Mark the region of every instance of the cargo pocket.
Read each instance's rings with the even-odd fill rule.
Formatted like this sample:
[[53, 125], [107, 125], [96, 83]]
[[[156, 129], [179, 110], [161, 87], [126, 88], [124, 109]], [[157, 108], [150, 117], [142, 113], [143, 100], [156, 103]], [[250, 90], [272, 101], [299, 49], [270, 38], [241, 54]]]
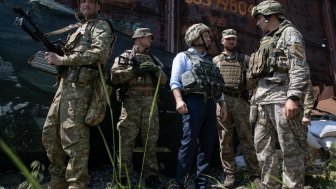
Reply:
[[187, 71], [181, 75], [181, 84], [184, 86], [182, 87], [189, 88], [195, 85], [196, 83], [197, 85], [197, 83], [196, 79], [194, 75], [191, 71]]
[[65, 121], [62, 125], [63, 129], [66, 129], [71, 128], [75, 126], [75, 108], [77, 99], [72, 100], [66, 102], [67, 104], [66, 110], [63, 112], [67, 114], [63, 116], [66, 116], [66, 120]]
[[74, 50], [74, 49], [78, 43], [78, 42], [83, 35], [80, 31], [79, 33], [71, 35], [64, 48], [67, 49], [69, 49]]
[[82, 84], [86, 84], [94, 82], [93, 81], [95, 77], [96, 79], [96, 76], [98, 76], [97, 70], [89, 67], [81, 67], [80, 70], [78, 77], [78, 82]]
[[266, 125], [268, 121], [266, 112], [264, 111], [260, 105], [259, 104], [258, 109], [257, 124], [261, 125], [266, 126]]

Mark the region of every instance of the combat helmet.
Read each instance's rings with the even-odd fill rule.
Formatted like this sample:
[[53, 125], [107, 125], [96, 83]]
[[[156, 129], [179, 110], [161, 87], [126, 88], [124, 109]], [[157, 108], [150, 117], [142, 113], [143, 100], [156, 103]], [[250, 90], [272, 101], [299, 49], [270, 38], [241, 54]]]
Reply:
[[137, 28], [134, 32], [133, 37], [132, 35], [132, 39], [140, 38], [143, 37], [152, 36], [153, 39], [154, 36], [152, 32], [151, 32], [149, 28]]
[[201, 36], [201, 34], [205, 32], [205, 31], [209, 32], [211, 30], [205, 24], [201, 23], [196, 23], [198, 24], [194, 24], [187, 29], [185, 36], [185, 41], [188, 46], [191, 46], [193, 42], [194, 41]]
[[287, 19], [284, 16], [285, 13], [282, 5], [278, 2], [274, 0], [266, 0], [256, 5], [258, 6], [253, 7], [252, 12], [252, 17], [256, 17], [259, 14], [261, 14], [265, 16], [275, 15], [279, 18], [283, 20]]
[[[77, 7], [79, 7], [80, 3], [81, 0], [76, 0], [74, 1]], [[103, 0], [95, 0], [98, 5], [99, 3], [99, 5], [103, 4]]]

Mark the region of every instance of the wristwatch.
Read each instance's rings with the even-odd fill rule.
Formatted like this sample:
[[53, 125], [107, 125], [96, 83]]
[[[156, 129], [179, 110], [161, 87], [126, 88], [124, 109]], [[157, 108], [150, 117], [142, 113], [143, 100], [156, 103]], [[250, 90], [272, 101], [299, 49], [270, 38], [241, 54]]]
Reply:
[[294, 101], [299, 101], [301, 99], [298, 97], [293, 95], [291, 96], [290, 96], [286, 99], [290, 99]]

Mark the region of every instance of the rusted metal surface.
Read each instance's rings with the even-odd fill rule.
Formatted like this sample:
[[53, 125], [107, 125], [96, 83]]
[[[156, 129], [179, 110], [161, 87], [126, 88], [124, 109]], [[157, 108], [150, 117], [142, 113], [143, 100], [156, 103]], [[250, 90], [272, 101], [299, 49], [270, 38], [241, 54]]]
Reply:
[[[193, 23], [198, 22], [202, 22], [210, 26], [215, 43], [211, 53], [215, 54], [222, 49], [220, 42], [221, 34], [222, 29], [233, 28], [237, 30], [238, 34], [238, 42], [240, 51], [244, 53], [250, 54], [258, 47], [258, 43], [262, 36], [262, 32], [257, 28], [255, 20], [250, 16], [252, 7], [260, 1], [246, 0], [218, 0], [214, 1], [200, 0], [185, 0], [180, 3], [181, 8], [180, 15], [180, 19], [186, 21], [181, 24], [180, 32], [184, 33], [187, 27]], [[331, 56], [335, 57], [335, 54], [329, 53], [327, 47], [327, 42], [326, 29], [330, 30], [330, 25], [325, 27], [323, 20], [325, 19], [325, 14], [323, 14], [322, 1], [318, 0], [309, 0], [311, 1], [301, 0], [292, 1], [284, 0], [279, 0], [286, 10], [286, 16], [296, 27], [302, 34], [305, 40], [307, 59], [311, 69], [311, 78], [314, 85], [332, 85], [333, 81], [333, 74], [330, 68], [330, 58]], [[180, 46], [185, 46], [181, 41]]]
[[[332, 98], [323, 99], [319, 101], [317, 106], [316, 109], [316, 110], [320, 112], [319, 113], [323, 115], [325, 113], [336, 115], [336, 97], [330, 97]], [[317, 113], [315, 112], [315, 114], [319, 114]]]
[[335, 90], [334, 91], [333, 95], [336, 96], [336, 40], [334, 22], [332, 16], [332, 9], [331, 4], [329, 0], [323, 0], [323, 11], [325, 20], [324, 18], [323, 20], [324, 22], [327, 39], [327, 45], [330, 55], [330, 63], [331, 71], [333, 74], [333, 86]]
[[[233, 28], [237, 30], [239, 37], [238, 42], [240, 51], [249, 54], [253, 52], [258, 46], [259, 41], [263, 35], [256, 25], [256, 21], [250, 16], [252, 7], [260, 2], [259, 0], [130, 0], [126, 1], [114, 0], [105, 0], [101, 10], [104, 17], [111, 18], [116, 29], [130, 36], [136, 27], [150, 27], [155, 34], [154, 45], [174, 53], [185, 49], [184, 34], [188, 26], [194, 23], [202, 22], [211, 27], [214, 44], [210, 50], [210, 54], [215, 55], [221, 51], [222, 47], [220, 41], [222, 29]], [[286, 16], [297, 28], [302, 34], [305, 40], [307, 59], [311, 69], [311, 77], [313, 85], [328, 86], [336, 85], [335, 77], [333, 77], [336, 73], [335, 33], [331, 11], [335, 11], [335, 6], [331, 6], [332, 0], [297, 0], [293, 1], [285, 0], [279, 0], [286, 10]], [[73, 1], [69, 0], [57, 0], [60, 2], [71, 6]], [[330, 96], [334, 94], [326, 94]]]

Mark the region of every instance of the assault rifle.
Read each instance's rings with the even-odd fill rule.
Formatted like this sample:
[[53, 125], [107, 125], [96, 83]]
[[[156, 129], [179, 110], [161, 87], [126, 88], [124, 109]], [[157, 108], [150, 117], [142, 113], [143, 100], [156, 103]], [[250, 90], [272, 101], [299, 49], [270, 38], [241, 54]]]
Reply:
[[[30, 35], [31, 38], [36, 41], [41, 41], [48, 51], [53, 52], [61, 56], [65, 55], [64, 54], [63, 49], [62, 51], [63, 44], [60, 40], [53, 42], [50, 41], [42, 32], [39, 28], [33, 21], [31, 16], [30, 15], [30, 10], [26, 12], [24, 12], [19, 6], [13, 8], [13, 11], [19, 15], [21, 17], [16, 17], [15, 22], [15, 24], [20, 26], [26, 33]], [[65, 68], [64, 66], [56, 66], [48, 64], [44, 58], [44, 53], [40, 51], [36, 54], [36, 55], [34, 59], [31, 63], [32, 66], [49, 73], [56, 74], [60, 75]]]
[[[128, 87], [129, 83], [127, 82], [120, 84], [116, 84], [112, 87], [116, 89], [116, 98], [118, 102], [123, 102], [126, 97], [126, 92], [128, 91]], [[129, 66], [136, 66], [138, 70], [139, 68], [139, 63], [133, 58], [135, 57], [131, 58], [132, 59], [123, 56], [119, 56], [118, 65], [124, 68], [127, 68]]]

